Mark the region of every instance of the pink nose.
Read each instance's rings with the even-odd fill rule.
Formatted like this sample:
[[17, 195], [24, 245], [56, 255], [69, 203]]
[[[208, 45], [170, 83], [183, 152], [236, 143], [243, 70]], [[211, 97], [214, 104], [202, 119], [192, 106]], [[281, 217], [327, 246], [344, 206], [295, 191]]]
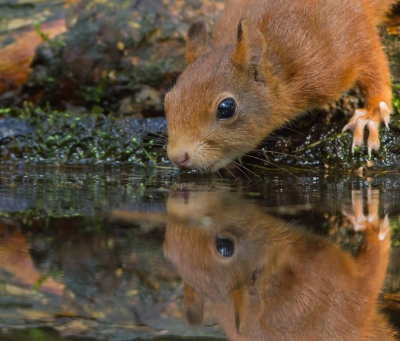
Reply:
[[170, 160], [176, 165], [180, 167], [187, 167], [190, 161], [189, 155], [186, 151], [185, 153], [183, 153], [175, 155], [169, 155]]

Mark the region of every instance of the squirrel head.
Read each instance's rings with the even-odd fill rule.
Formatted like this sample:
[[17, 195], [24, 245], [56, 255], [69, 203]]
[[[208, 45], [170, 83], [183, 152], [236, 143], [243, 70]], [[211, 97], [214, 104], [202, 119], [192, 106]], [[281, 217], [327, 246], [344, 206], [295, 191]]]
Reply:
[[[203, 191], [196, 188], [194, 190], [172, 191], [168, 199], [167, 206], [168, 214], [179, 219], [167, 224], [164, 246], [164, 254], [177, 268], [184, 281], [184, 311], [189, 324], [202, 324], [205, 297], [213, 301], [232, 302], [233, 308], [230, 318], [234, 320], [237, 331], [243, 332], [252, 326], [260, 317], [263, 311], [264, 304], [262, 299], [264, 288], [265, 279], [270, 277], [266, 257], [272, 252], [270, 247], [276, 247], [276, 243], [280, 243], [287, 228], [283, 221], [267, 215], [253, 202], [249, 202], [239, 193], [232, 192], [229, 188], [218, 187], [211, 191], [207, 190]], [[192, 223], [182, 223], [186, 220]]]
[[215, 171], [227, 165], [234, 159], [246, 153], [258, 145], [272, 129], [269, 124], [276, 91], [268, 63], [266, 42], [261, 32], [245, 20], [239, 22], [236, 44], [221, 46], [211, 48], [207, 47], [207, 32], [203, 21], [194, 22], [189, 29], [186, 47], [186, 57], [187, 67], [165, 99], [165, 108], [169, 134], [168, 153], [170, 160], [178, 166], [197, 169]]

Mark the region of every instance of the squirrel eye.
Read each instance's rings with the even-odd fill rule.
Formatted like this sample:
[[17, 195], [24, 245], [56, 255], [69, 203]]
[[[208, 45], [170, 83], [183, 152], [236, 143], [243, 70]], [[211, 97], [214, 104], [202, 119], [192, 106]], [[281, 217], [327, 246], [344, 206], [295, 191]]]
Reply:
[[217, 117], [218, 120], [224, 120], [232, 118], [236, 114], [237, 110], [237, 105], [233, 98], [227, 98], [222, 101], [218, 106]]
[[234, 242], [230, 239], [225, 237], [216, 237], [216, 240], [215, 240], [217, 252], [223, 257], [227, 257], [226, 258], [230, 257], [234, 254], [235, 250], [235, 246]]

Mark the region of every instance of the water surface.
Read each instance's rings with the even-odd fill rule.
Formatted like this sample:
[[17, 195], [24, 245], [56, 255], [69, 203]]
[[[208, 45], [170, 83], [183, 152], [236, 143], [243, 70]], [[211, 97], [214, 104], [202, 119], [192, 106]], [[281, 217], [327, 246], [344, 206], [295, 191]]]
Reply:
[[[179, 174], [173, 170], [111, 167], [37, 167], [1, 167], [0, 175], [0, 339], [5, 340], [74, 340], [77, 336], [92, 340], [186, 340], [227, 339], [226, 334], [235, 333], [234, 314], [224, 322], [215, 311], [216, 306], [230, 316], [230, 285], [244, 286], [241, 276], [265, 259], [270, 249], [265, 240], [272, 240], [271, 234], [282, 234], [281, 224], [300, 240], [314, 239], [319, 242], [338, 245], [338, 257], [344, 257], [342, 251], [354, 256], [365, 239], [365, 224], [374, 224], [375, 232], [391, 233], [390, 261], [378, 302], [395, 320], [398, 304], [399, 278], [398, 255], [400, 212], [400, 173], [334, 174], [322, 172], [286, 172], [266, 171], [250, 178], [230, 175]], [[187, 312], [184, 308], [184, 283], [197, 287], [206, 298], [202, 321], [199, 326], [193, 327], [186, 322]], [[370, 274], [371, 280], [378, 277], [383, 265]], [[259, 314], [249, 310], [243, 316]], [[255, 276], [266, 267], [259, 267]], [[228, 301], [226, 308], [219, 302]], [[313, 243], [306, 250], [314, 250]], [[313, 297], [318, 304], [320, 297]]]

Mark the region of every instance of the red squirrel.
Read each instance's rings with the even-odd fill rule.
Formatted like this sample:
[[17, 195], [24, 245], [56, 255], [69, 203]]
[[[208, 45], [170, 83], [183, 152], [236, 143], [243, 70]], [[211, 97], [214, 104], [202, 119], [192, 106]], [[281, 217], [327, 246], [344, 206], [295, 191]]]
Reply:
[[[208, 192], [197, 192], [173, 193], [167, 203], [168, 214], [179, 218], [176, 223], [168, 222], [164, 244], [164, 253], [177, 268], [184, 282], [184, 313], [190, 324], [202, 324], [204, 313], [212, 312], [220, 322], [230, 340], [239, 341], [271, 340], [278, 341], [395, 341], [395, 333], [377, 307], [376, 301], [385, 276], [388, 263], [390, 243], [389, 218], [381, 219], [377, 216], [379, 204], [378, 196], [372, 195], [369, 202], [369, 215], [364, 217], [362, 196], [354, 196], [353, 206], [345, 211], [357, 230], [364, 230], [363, 240], [354, 257], [327, 239], [301, 230], [275, 217], [266, 214], [256, 205], [229, 191]], [[182, 223], [185, 219], [193, 223]], [[198, 227], [193, 222], [199, 222]]]
[[203, 21], [194, 22], [189, 28], [186, 45], [186, 57], [187, 67], [165, 99], [165, 107], [169, 138], [168, 145], [168, 156], [176, 166], [207, 171], [216, 171], [256, 147], [267, 135], [307, 110], [320, 107], [336, 99], [345, 91], [355, 84], [359, 87], [365, 99], [365, 108], [356, 110], [349, 122], [342, 130], [354, 130], [352, 149], [363, 144], [364, 126], [369, 127], [368, 151], [378, 150], [380, 145], [378, 129], [381, 122], [388, 126], [391, 109], [391, 84], [387, 61], [375, 26], [381, 23], [395, 0], [229, 0], [225, 10], [214, 28], [212, 44], [208, 47], [206, 27]]

